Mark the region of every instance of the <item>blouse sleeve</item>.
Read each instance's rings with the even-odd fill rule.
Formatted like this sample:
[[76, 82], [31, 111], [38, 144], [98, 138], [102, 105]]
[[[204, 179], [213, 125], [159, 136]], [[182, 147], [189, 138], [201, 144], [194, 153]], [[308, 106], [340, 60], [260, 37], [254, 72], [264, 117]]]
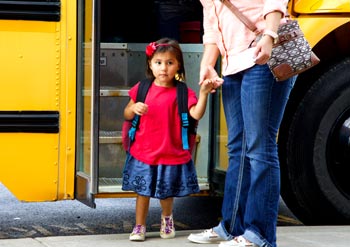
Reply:
[[288, 0], [265, 0], [264, 3], [263, 14], [264, 18], [269, 13], [276, 11], [278, 11], [282, 13], [282, 18], [285, 16], [287, 9]]
[[214, 13], [215, 13], [214, 7], [215, 7], [213, 2], [212, 1], [204, 0], [200, 0], [202, 4], [203, 8], [203, 30], [204, 28], [203, 43], [206, 44], [212, 44], [216, 43], [216, 40], [218, 36], [219, 35], [214, 27], [216, 18], [215, 17]]

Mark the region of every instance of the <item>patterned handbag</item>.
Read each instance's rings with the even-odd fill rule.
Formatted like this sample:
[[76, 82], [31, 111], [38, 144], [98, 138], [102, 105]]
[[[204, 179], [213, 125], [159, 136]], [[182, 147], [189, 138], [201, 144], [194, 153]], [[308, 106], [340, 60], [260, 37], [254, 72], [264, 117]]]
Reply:
[[289, 20], [285, 23], [280, 25], [277, 33], [278, 35], [278, 43], [273, 46], [272, 53], [268, 63], [272, 73], [277, 81], [282, 81], [302, 72], [314, 66], [320, 62], [319, 58], [315, 55], [310, 46], [299, 26], [298, 22], [295, 20]]
[[[299, 25], [296, 20], [287, 20], [287, 22], [280, 25], [277, 32], [278, 36], [278, 42], [273, 46], [271, 56], [267, 63], [276, 81], [282, 81], [311, 68], [320, 62], [319, 58], [314, 54]], [[245, 16], [228, 0], [220, 0], [251, 30], [251, 31], [259, 35], [257, 40], [261, 37], [261, 33], [256, 26]]]

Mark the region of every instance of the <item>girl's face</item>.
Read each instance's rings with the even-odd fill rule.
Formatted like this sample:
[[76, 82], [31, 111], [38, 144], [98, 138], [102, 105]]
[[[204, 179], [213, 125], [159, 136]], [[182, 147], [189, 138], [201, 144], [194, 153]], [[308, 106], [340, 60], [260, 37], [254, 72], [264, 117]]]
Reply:
[[172, 86], [176, 74], [180, 67], [179, 63], [176, 58], [174, 54], [171, 52], [157, 52], [159, 53], [155, 53], [153, 57], [149, 63], [149, 66], [152, 71], [155, 78], [155, 82], [163, 86]]

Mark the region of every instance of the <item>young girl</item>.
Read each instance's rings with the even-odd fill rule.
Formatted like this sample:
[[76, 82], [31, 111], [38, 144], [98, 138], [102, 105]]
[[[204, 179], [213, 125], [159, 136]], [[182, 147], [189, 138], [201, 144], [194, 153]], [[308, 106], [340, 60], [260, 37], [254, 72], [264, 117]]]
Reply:
[[[133, 191], [137, 193], [136, 206], [136, 224], [129, 238], [130, 240], [145, 241], [146, 219], [149, 207], [150, 198], [159, 198], [162, 210], [160, 236], [164, 238], [175, 238], [175, 232], [172, 213], [174, 197], [180, 197], [199, 192], [197, 177], [193, 161], [189, 150], [184, 150], [182, 146], [181, 127], [181, 121], [179, 115], [176, 94], [175, 78], [181, 82], [185, 80], [185, 71], [182, 51], [177, 41], [168, 38], [164, 38], [150, 44], [146, 47], [147, 63], [147, 77], [153, 81], [149, 89], [144, 103], [135, 101], [139, 83], [132, 87], [129, 92], [130, 100], [124, 111], [125, 119], [130, 120], [137, 114], [141, 116], [139, 125], [134, 141], [129, 149], [123, 173], [123, 190]], [[205, 111], [208, 95], [223, 83], [219, 78], [214, 80], [207, 80], [201, 85], [198, 100], [194, 91], [188, 87], [188, 102], [189, 114], [196, 120], [201, 119]]]

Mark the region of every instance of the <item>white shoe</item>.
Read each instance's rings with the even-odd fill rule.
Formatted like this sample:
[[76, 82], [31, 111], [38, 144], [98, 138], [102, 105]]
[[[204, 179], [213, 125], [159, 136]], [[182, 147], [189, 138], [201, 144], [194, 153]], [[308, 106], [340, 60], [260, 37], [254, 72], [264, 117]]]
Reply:
[[232, 240], [228, 241], [224, 241], [220, 242], [219, 246], [217, 247], [260, 247], [257, 244], [253, 243], [250, 242], [246, 240], [243, 236], [238, 236], [240, 237], [235, 238]]
[[204, 244], [211, 243], [219, 243], [219, 242], [224, 240], [224, 239], [217, 235], [213, 230], [214, 229], [209, 229], [200, 233], [194, 234], [190, 234], [188, 238], [189, 241], [196, 243], [200, 243]]

